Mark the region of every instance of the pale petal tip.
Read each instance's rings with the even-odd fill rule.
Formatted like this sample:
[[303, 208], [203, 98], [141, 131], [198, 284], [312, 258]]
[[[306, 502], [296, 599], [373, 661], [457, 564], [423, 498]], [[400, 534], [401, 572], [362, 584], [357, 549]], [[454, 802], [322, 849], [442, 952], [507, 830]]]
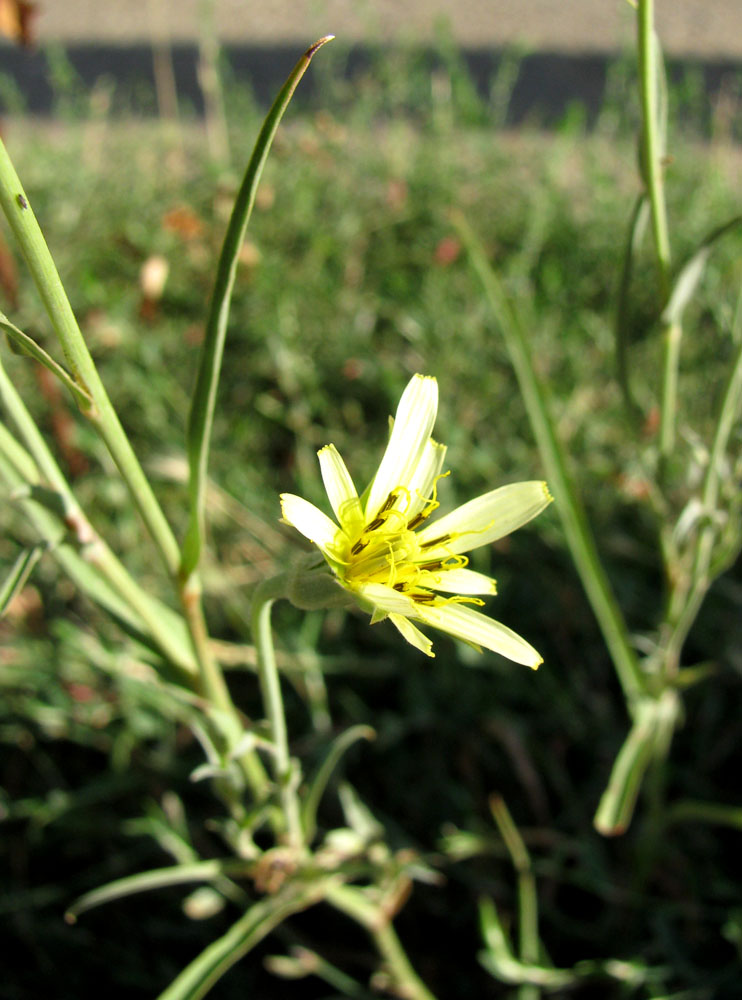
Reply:
[[554, 501], [554, 497], [550, 492], [548, 485], [544, 480], [541, 484], [543, 488], [546, 504], [550, 503]]

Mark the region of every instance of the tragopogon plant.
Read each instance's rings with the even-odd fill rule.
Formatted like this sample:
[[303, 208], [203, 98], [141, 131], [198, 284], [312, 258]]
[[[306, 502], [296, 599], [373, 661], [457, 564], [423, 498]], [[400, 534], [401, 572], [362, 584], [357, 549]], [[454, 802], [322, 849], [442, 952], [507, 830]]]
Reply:
[[204, 996], [230, 967], [291, 915], [324, 901], [363, 926], [375, 943], [382, 966], [375, 981], [400, 998], [431, 1000], [432, 994], [409, 963], [392, 923], [415, 878], [432, 876], [412, 850], [392, 851], [382, 828], [347, 785], [340, 789], [345, 824], [320, 835], [317, 819], [319, 803], [339, 758], [354, 741], [374, 735], [368, 726], [356, 726], [334, 738], [316, 772], [309, 777], [291, 753], [270, 619], [272, 603], [283, 597], [306, 609], [356, 602], [376, 622], [388, 618], [409, 644], [432, 656], [432, 643], [422, 629], [430, 627], [535, 668], [542, 658], [525, 639], [476, 609], [496, 590], [493, 579], [468, 568], [466, 552], [497, 540], [534, 518], [552, 500], [543, 481], [504, 485], [438, 518], [437, 484], [444, 472], [445, 447], [432, 439], [439, 389], [434, 377], [414, 375], [401, 397], [387, 449], [369, 486], [360, 496], [337, 450], [331, 444], [319, 451], [320, 469], [337, 523], [307, 501], [287, 493], [282, 496], [283, 517], [320, 549], [293, 569], [258, 584], [253, 599], [252, 626], [266, 724], [253, 724], [233, 701], [204, 615], [200, 569], [205, 542], [208, 452], [230, 304], [238, 258], [262, 169], [281, 118], [314, 53], [329, 39], [324, 37], [309, 49], [295, 67], [266, 118], [240, 188], [220, 256], [187, 429], [189, 522], [181, 545], [131, 445], [80, 330], [28, 198], [4, 148], [0, 145], [0, 204], [22, 250], [61, 347], [63, 364], [3, 316], [0, 325], [16, 348], [44, 366], [68, 389], [80, 412], [107, 447], [177, 597], [179, 612], [151, 595], [116, 556], [81, 505], [10, 378], [0, 366], [0, 400], [13, 430], [0, 423], [0, 479], [9, 497], [27, 517], [39, 542], [19, 557], [0, 593], [3, 608], [20, 591], [44, 552], [52, 554], [79, 589], [103, 608], [150, 653], [160, 702], [196, 734], [208, 758], [192, 778], [209, 780], [223, 815], [216, 824], [229, 854], [205, 860], [167, 820], [167, 808], [151, 825], [177, 863], [124, 878], [85, 895], [68, 909], [71, 923], [90, 907], [147, 889], [196, 882], [209, 884], [217, 898], [239, 906], [240, 917], [160, 994], [162, 1000], [190, 1000]]
[[[721, 390], [712, 428], [702, 446], [688, 447], [680, 436], [679, 426], [688, 440], [699, 441], [699, 433], [683, 415], [679, 375], [684, 313], [698, 288], [714, 245], [742, 223], [740, 215], [704, 234], [682, 267], [673, 267], [665, 195], [665, 173], [671, 161], [667, 149], [667, 90], [659, 41], [654, 28], [654, 0], [636, 0], [639, 101], [641, 110], [640, 155], [640, 192], [632, 210], [622, 264], [617, 262], [619, 278], [615, 320], [617, 376], [625, 401], [627, 427], [634, 427], [636, 461], [643, 471], [647, 504], [655, 523], [665, 587], [657, 606], [655, 631], [641, 649], [635, 643], [601, 559], [554, 416], [548, 386], [537, 374], [532, 347], [515, 303], [488, 258], [482, 244], [462, 217], [457, 220], [510, 355], [574, 562], [600, 628], [624, 695], [631, 726], [595, 815], [595, 827], [606, 836], [623, 833], [629, 825], [647, 769], [653, 766], [656, 780], [651, 783], [656, 808], [662, 796], [664, 765], [675, 728], [682, 716], [681, 690], [700, 676], [691, 664], [684, 668], [681, 659], [686, 639], [712, 582], [734, 562], [742, 549], [738, 469], [735, 473], [734, 431], [742, 406], [742, 342], [739, 300], [727, 332], [733, 350], [726, 381]], [[631, 286], [648, 222], [651, 228], [657, 289], [657, 320], [654, 331], [661, 339], [663, 358], [659, 383], [646, 388], [642, 407], [637, 404], [632, 386], [628, 321]], [[692, 815], [719, 819], [716, 804], [693, 803]], [[657, 438], [640, 433], [650, 411], [659, 413]]]

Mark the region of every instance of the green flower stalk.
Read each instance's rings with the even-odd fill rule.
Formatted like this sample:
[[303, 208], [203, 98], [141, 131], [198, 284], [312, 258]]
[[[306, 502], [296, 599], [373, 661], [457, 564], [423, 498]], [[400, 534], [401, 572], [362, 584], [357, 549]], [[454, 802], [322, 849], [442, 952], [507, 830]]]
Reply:
[[438, 388], [435, 378], [417, 374], [411, 379], [401, 398], [386, 451], [371, 484], [360, 497], [335, 445], [327, 445], [318, 452], [322, 477], [337, 523], [308, 501], [292, 494], [281, 495], [282, 517], [318, 547], [338, 584], [352, 595], [358, 605], [371, 614], [371, 624], [388, 618], [410, 644], [432, 657], [432, 642], [415, 623], [433, 627], [477, 647], [489, 649], [535, 669], [543, 659], [529, 643], [505, 626], [474, 609], [484, 603], [480, 595], [495, 595], [495, 580], [469, 569], [465, 552], [490, 543], [514, 531], [540, 513], [552, 500], [545, 482], [536, 481], [511, 484], [482, 495], [438, 519], [428, 520], [438, 507], [437, 482], [449, 473], [442, 473], [446, 447], [431, 438], [437, 412]]

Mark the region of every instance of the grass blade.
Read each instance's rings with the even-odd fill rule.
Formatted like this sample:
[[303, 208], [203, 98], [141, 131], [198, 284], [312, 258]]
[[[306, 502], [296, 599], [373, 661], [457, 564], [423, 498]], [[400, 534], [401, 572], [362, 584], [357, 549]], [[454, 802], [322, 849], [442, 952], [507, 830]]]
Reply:
[[600, 560], [592, 533], [566, 461], [566, 457], [552, 420], [544, 386], [536, 373], [529, 344], [514, 308], [489, 261], [480, 242], [463, 218], [458, 217], [454, 220], [475, 270], [479, 276], [509, 353], [549, 482], [563, 526], [569, 549], [609, 651], [630, 711], [644, 692], [646, 685], [635, 653], [630, 643], [626, 624]]
[[742, 215], [737, 215], [721, 226], [713, 230], [701, 243], [681, 269], [675, 281], [663, 314], [663, 321], [668, 324], [681, 322], [683, 313], [693, 296], [701, 280], [712, 250], [716, 242], [742, 222]]
[[223, 876], [239, 871], [245, 872], [245, 863], [241, 861], [216, 859], [205, 861], [169, 866], [140, 873], [119, 879], [84, 894], [65, 912], [66, 923], [75, 923], [81, 914], [97, 906], [131, 895], [161, 888], [193, 882], [213, 882]]
[[181, 575], [186, 579], [198, 566], [203, 544], [204, 514], [209, 445], [232, 293], [240, 250], [251, 214], [261, 175], [278, 126], [298, 84], [306, 71], [315, 52], [334, 36], [325, 36], [312, 45], [298, 61], [273, 104], [261, 129], [238, 194], [222, 247], [187, 429], [187, 449], [190, 473], [189, 482], [189, 522], [182, 550]]
[[371, 727], [364, 725], [356, 725], [341, 733], [333, 742], [324, 760], [310, 785], [308, 793], [302, 809], [302, 823], [304, 831], [305, 843], [311, 843], [316, 831], [316, 816], [320, 801], [334, 770], [342, 756], [351, 745], [361, 739], [374, 740], [376, 733]]
[[[533, 873], [530, 855], [503, 798], [499, 796], [490, 796], [490, 809], [517, 873], [518, 891], [519, 959], [525, 965], [538, 965], [541, 949], [538, 931], [538, 899], [535, 878]], [[522, 983], [519, 990], [519, 1000], [538, 1000], [541, 991], [534, 984]]]
[[629, 826], [645, 772], [652, 761], [665, 754], [680, 710], [680, 702], [675, 691], [667, 688], [661, 697], [655, 699], [647, 698], [640, 702], [633, 724], [614, 763], [607, 788], [603, 794], [594, 818], [594, 826], [603, 836], [614, 836], [623, 834]]
[[105, 443], [152, 538], [166, 568], [172, 576], [177, 570], [179, 552], [176, 540], [129, 441], [103, 384], [73, 312], [52, 257], [31, 206], [4, 146], [0, 140], [0, 205], [20, 246], [40, 296], [61, 346], [71, 378], [78, 386], [75, 396], [82, 413], [86, 415]]
[[14, 325], [0, 312], [0, 327], [17, 347], [43, 365], [63, 383], [73, 395], [81, 409], [92, 407], [93, 402], [88, 392], [61, 366], [29, 336]]
[[629, 297], [635, 256], [644, 235], [649, 217], [649, 207], [646, 197], [643, 193], [637, 199], [632, 212], [626, 244], [623, 257], [619, 286], [614, 328], [615, 338], [617, 379], [629, 414], [633, 417], [638, 417], [640, 411], [631, 391], [628, 360], [629, 340]]
[[22, 590], [45, 549], [45, 545], [36, 545], [29, 549], [26, 549], [20, 553], [4, 582], [0, 587], [0, 619], [4, 616], [8, 608], [15, 597]]
[[308, 883], [292, 882], [276, 893], [256, 903], [221, 937], [208, 946], [194, 961], [190, 963], [160, 995], [158, 1000], [201, 1000], [228, 970], [274, 929], [288, 917], [309, 907], [320, 901], [326, 892], [326, 881], [313, 881]]
[[527, 984], [553, 989], [565, 988], [573, 983], [577, 977], [571, 971], [546, 967], [532, 963], [524, 963], [515, 957], [492, 900], [486, 897], [481, 899], [479, 904], [480, 926], [487, 950], [478, 954], [479, 961], [489, 973], [502, 982], [513, 984]]

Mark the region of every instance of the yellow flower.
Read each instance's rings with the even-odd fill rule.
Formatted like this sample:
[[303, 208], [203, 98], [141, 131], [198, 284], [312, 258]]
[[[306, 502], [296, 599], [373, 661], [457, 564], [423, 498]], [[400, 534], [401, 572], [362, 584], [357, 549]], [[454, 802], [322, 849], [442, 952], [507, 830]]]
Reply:
[[484, 647], [535, 669], [543, 660], [536, 650], [516, 633], [473, 608], [484, 603], [478, 595], [496, 594], [495, 580], [467, 568], [465, 552], [505, 536], [535, 517], [552, 499], [544, 482], [536, 481], [511, 484], [484, 494], [434, 521], [428, 520], [439, 505], [436, 496], [446, 448], [431, 438], [437, 412], [438, 392], [436, 378], [416, 374], [406, 387], [399, 404], [386, 450], [374, 479], [363, 495], [359, 496], [343, 460], [332, 443], [317, 453], [325, 488], [338, 524], [305, 499], [288, 493], [281, 496], [283, 519], [317, 546], [341, 586], [351, 592], [360, 606], [371, 613], [371, 624], [388, 618], [408, 642], [432, 657], [432, 642], [414, 623], [431, 626], [479, 648]]

